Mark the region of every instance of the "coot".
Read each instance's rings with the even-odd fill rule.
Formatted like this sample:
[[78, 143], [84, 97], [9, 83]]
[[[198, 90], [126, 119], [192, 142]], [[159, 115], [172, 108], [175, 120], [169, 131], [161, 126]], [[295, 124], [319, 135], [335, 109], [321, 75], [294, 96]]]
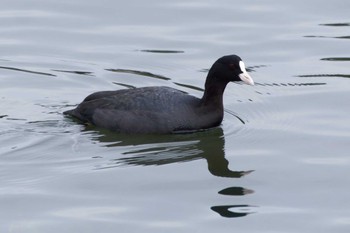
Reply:
[[206, 129], [220, 125], [223, 119], [224, 110], [223, 105], [223, 95], [226, 85], [231, 81], [241, 81], [254, 86], [254, 81], [247, 72], [244, 64], [240, 57], [236, 55], [228, 55], [220, 58], [213, 64], [208, 73], [205, 84], [205, 90], [202, 98], [197, 98], [181, 91], [173, 88], [163, 86], [147, 87], [110, 91], [103, 91], [94, 93], [88, 96], [74, 109], [64, 112], [64, 114], [72, 116], [80, 120], [85, 123], [90, 123], [99, 127], [122, 133], [142, 134], [149, 133], [165, 134], [169, 133], [186, 132]]

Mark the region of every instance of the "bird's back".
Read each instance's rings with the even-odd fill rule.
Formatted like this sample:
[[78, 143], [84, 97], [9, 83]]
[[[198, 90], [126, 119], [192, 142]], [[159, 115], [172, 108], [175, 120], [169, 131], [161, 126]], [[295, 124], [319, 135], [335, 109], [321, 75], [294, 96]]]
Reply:
[[129, 133], [168, 133], [182, 129], [186, 130], [196, 122], [190, 122], [196, 119], [194, 110], [201, 100], [197, 98], [175, 89], [167, 87], [145, 87], [125, 90], [96, 92], [86, 97], [82, 103], [78, 105], [76, 109], [65, 112], [66, 114], [74, 116], [84, 122], [89, 122], [98, 126], [110, 129], [115, 131]]

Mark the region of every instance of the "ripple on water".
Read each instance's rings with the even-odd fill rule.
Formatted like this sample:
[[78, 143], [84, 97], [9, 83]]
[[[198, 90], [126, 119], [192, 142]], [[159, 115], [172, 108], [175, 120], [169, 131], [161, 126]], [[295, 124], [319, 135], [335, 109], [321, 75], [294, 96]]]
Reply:
[[320, 60], [327, 61], [350, 61], [350, 57], [329, 57], [325, 58], [321, 58]]
[[324, 26], [339, 27], [345, 27], [350, 26], [350, 23], [329, 23], [325, 24], [319, 24], [320, 26]]
[[172, 54], [183, 53], [186, 51], [178, 50], [167, 50], [151, 49], [143, 49], [145, 50], [140, 50], [138, 51], [149, 53], [157, 53], [164, 54], [162, 53], [167, 54]]
[[[255, 140], [262, 140], [264, 138], [256, 137], [256, 133], [261, 132], [286, 131], [293, 130], [299, 117], [295, 116], [300, 113], [296, 102], [293, 106], [289, 104], [292, 99], [295, 103], [295, 97], [312, 94], [312, 90], [316, 90], [320, 86], [325, 86], [326, 82], [301, 82], [299, 83], [258, 83], [249, 89], [239, 88], [235, 89], [235, 95], [239, 96], [245, 96], [246, 99], [238, 99], [238, 103], [226, 105], [225, 112], [226, 112], [223, 124], [223, 128], [225, 129], [225, 136], [229, 142], [231, 140], [238, 134], [240, 138], [249, 138], [251, 144], [258, 143], [260, 142]], [[241, 121], [235, 123], [238, 118]]]
[[151, 72], [135, 70], [127, 69], [105, 69], [108, 71], [120, 73], [126, 73], [138, 75], [146, 77], [154, 78], [164, 80], [170, 80], [170, 78], [160, 75], [151, 73]]
[[30, 70], [20, 68], [12, 67], [0, 66], [0, 69], [12, 70], [13, 71], [23, 72], [39, 75], [52, 76], [56, 76], [56, 75], [49, 73], [42, 72]]

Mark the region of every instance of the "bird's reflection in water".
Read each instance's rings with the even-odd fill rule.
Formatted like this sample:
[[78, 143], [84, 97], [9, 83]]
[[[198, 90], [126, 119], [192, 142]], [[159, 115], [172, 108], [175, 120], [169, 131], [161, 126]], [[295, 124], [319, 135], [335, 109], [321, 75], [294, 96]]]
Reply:
[[[162, 165], [174, 163], [185, 162], [201, 159], [206, 159], [209, 171], [213, 176], [232, 178], [239, 178], [252, 172], [252, 170], [242, 171], [234, 171], [229, 168], [229, 161], [225, 158], [224, 137], [222, 128], [218, 127], [216, 128], [200, 132], [185, 134], [161, 135], [126, 135], [118, 134], [101, 129], [97, 131], [95, 127], [93, 130], [99, 134], [94, 138], [107, 147], [123, 147], [124, 151], [121, 157], [113, 158], [104, 165], [100, 165], [97, 169], [105, 169], [123, 166], [139, 166]], [[213, 206], [211, 209], [224, 217], [241, 217], [253, 213], [246, 210], [250, 205], [227, 205], [225, 206]], [[253, 193], [254, 191], [240, 187], [230, 187], [217, 192], [222, 195], [241, 196]], [[93, 129], [88, 127], [85, 129], [89, 131]]]
[[243, 217], [253, 213], [252, 208], [255, 208], [255, 206], [245, 205], [224, 205], [222, 206], [215, 206], [211, 207], [211, 209], [221, 215], [222, 217], [231, 218]]
[[[228, 205], [212, 206], [211, 209], [219, 214], [223, 217], [230, 218], [243, 217], [248, 215], [254, 213], [253, 209], [258, 207], [249, 205], [244, 205], [240, 204], [242, 205]], [[229, 187], [218, 192], [219, 194], [233, 196], [243, 196], [245, 195], [254, 193], [254, 191], [252, 190], [246, 189], [242, 187]]]
[[163, 135], [124, 135], [102, 130], [98, 130], [99, 136], [95, 138], [108, 147], [123, 147], [128, 149], [123, 153], [123, 157], [115, 158], [110, 161], [106, 164], [99, 167], [100, 170], [117, 166], [130, 165], [138, 166], [161, 165], [181, 162], [185, 162], [200, 159], [205, 159], [208, 164], [208, 170], [212, 175], [222, 177], [228, 177], [239, 178], [253, 171], [234, 171], [230, 170], [228, 161], [225, 157], [224, 148], [224, 138], [222, 128], [218, 127], [213, 129], [201, 132], [185, 134]]

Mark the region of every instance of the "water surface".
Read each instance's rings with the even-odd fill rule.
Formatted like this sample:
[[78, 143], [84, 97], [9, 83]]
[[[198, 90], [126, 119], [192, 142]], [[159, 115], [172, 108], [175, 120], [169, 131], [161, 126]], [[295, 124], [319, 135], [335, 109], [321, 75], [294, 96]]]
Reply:
[[[127, 1], [5, 1], [0, 10], [0, 161], [0, 231], [13, 233], [30, 232], [249, 232], [348, 232], [350, 228], [349, 175], [350, 166], [349, 149], [350, 127], [348, 123], [350, 94], [349, 45], [350, 26], [348, 12], [350, 5], [347, 1], [295, 1], [291, 2], [269, 1]], [[206, 73], [214, 61], [221, 56], [234, 53], [241, 55], [257, 85], [229, 84], [224, 96], [225, 117], [221, 126], [210, 131], [181, 135], [120, 135], [90, 126], [85, 126], [63, 116], [62, 112], [73, 107], [91, 92], [157, 85], [174, 87], [198, 97], [202, 95]]]

